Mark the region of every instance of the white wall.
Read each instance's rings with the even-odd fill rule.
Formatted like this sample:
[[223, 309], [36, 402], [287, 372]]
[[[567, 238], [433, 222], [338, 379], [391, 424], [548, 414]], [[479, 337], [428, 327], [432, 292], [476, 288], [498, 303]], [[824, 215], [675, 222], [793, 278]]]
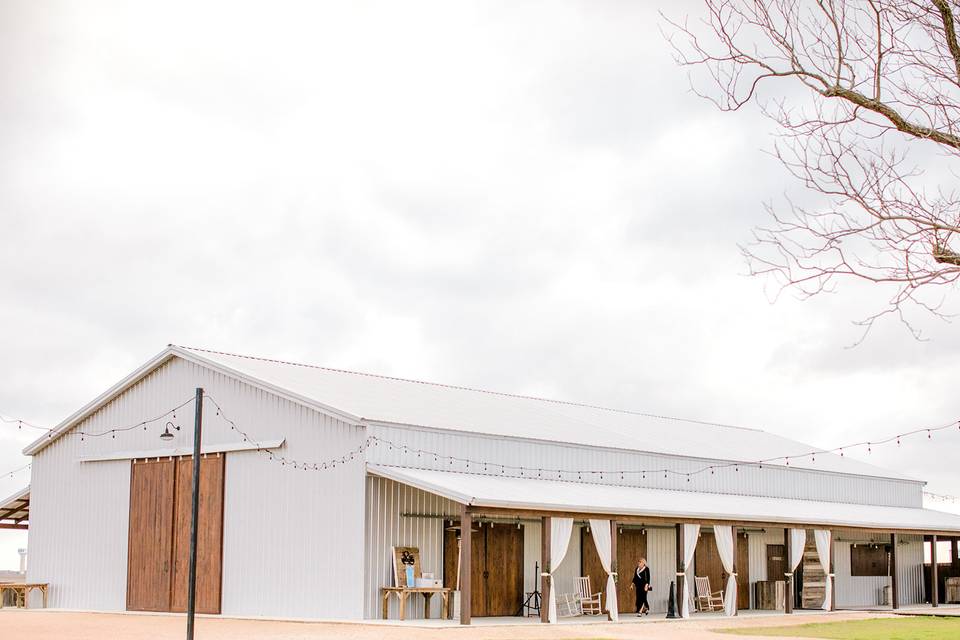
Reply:
[[[855, 543], [866, 543], [889, 544], [889, 535], [852, 534], [842, 533], [837, 535], [834, 544], [834, 562], [836, 578], [836, 602], [837, 608], [879, 606], [882, 588], [890, 583], [890, 577], [880, 577], [850, 576], [851, 566], [851, 546]], [[900, 543], [897, 550], [898, 584], [901, 605], [915, 604], [923, 602], [924, 596], [923, 573], [923, 545], [922, 536], [904, 536], [899, 536]]]
[[[222, 611], [227, 615], [358, 618], [362, 616], [363, 512], [364, 462], [359, 459], [326, 474], [298, 471], [273, 463], [257, 452], [231, 452], [226, 455]], [[79, 439], [76, 435], [63, 436], [38, 453], [33, 459], [29, 580], [50, 583], [49, 607], [108, 610], [125, 610], [130, 461], [81, 462], [79, 457], [122, 451], [192, 446], [193, 407], [185, 407], [173, 421], [183, 426], [172, 445], [158, 439], [163, 422], [109, 437]], [[188, 362], [176, 358], [166, 363], [76, 427], [94, 433], [159, 415], [191, 396], [196, 386], [203, 386], [252, 437], [265, 439], [286, 438], [282, 455], [316, 461], [359, 445], [365, 436], [362, 430]], [[236, 443], [242, 441], [208, 404], [205, 408], [204, 443]]]
[[[748, 531], [748, 540], [749, 572], [750, 583], [749, 587], [750, 593], [750, 607], [755, 609], [756, 605], [754, 595], [754, 583], [770, 579], [767, 575], [767, 557], [766, 548], [768, 544], [776, 544], [783, 545], [784, 541], [783, 529], [775, 529], [760, 531]], [[776, 576], [774, 580], [784, 580], [783, 576]]]
[[[508, 470], [504, 473], [494, 464], [484, 468], [476, 463], [469, 467], [463, 462], [436, 461], [429, 455], [416, 455], [422, 450], [460, 457], [468, 457], [510, 465], [524, 466], [530, 475], [540, 467], [559, 469], [655, 469], [668, 468], [682, 473], [701, 469], [706, 465], [721, 461], [651, 454], [647, 453], [444, 431], [423, 428], [374, 425], [369, 427], [369, 433], [399, 444], [393, 448], [382, 446], [370, 449], [369, 458], [372, 463], [496, 475], [519, 476], [519, 472]], [[819, 500], [847, 503], [922, 507], [922, 483], [862, 476], [855, 476], [765, 464], [763, 469], [743, 466], [737, 473], [727, 470], [693, 476], [689, 483], [683, 476], [652, 474], [641, 480], [627, 475], [622, 481], [617, 473], [604, 475], [567, 473], [549, 478], [600, 484], [639, 486], [674, 490]]]
[[[435, 517], [410, 517], [416, 514], [423, 516], [445, 516], [459, 520], [459, 505], [451, 500], [383, 478], [368, 476], [366, 480], [366, 502], [364, 544], [364, 618], [377, 619], [382, 616], [380, 594], [381, 586], [394, 586], [392, 546], [416, 546], [420, 552], [422, 571], [434, 573], [437, 578], [443, 579], [443, 542], [445, 519]], [[416, 595], [406, 607], [406, 617], [411, 619], [422, 618], [422, 603]], [[393, 618], [398, 617], [398, 600], [391, 596], [388, 614]], [[431, 604], [431, 617], [439, 616], [441, 604], [439, 598], [433, 598]]]

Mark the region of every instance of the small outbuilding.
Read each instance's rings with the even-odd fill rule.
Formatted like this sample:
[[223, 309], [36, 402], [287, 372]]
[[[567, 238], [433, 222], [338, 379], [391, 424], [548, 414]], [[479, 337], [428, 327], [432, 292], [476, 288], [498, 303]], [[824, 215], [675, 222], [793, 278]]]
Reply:
[[449, 610], [465, 624], [476, 616], [519, 616], [542, 596], [544, 621], [567, 612], [586, 577], [608, 617], [633, 607], [631, 581], [638, 558], [646, 558], [653, 586], [649, 601], [653, 612], [665, 612], [673, 585], [685, 614], [697, 608], [702, 577], [724, 595], [726, 613], [755, 607], [854, 608], [921, 603], [927, 598], [923, 572], [925, 536], [960, 537], [960, 517], [922, 508], [924, 482], [766, 432], [640, 413], [174, 346], [168, 348], [24, 449], [33, 459], [29, 502], [30, 582], [49, 583], [50, 607], [107, 611], [185, 611], [196, 387], [203, 388], [198, 611], [221, 615], [360, 620], [398, 614], [399, 591], [419, 585], [427, 591], [405, 593], [407, 617], [439, 616], [449, 588]]

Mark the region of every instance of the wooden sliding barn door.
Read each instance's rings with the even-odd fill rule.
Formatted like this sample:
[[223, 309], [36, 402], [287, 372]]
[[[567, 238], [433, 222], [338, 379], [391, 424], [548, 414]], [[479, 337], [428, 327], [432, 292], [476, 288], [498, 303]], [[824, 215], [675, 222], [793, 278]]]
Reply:
[[[471, 582], [472, 595], [471, 602], [471, 615], [475, 617], [502, 616], [512, 616], [517, 614], [523, 599], [523, 528], [506, 524], [491, 527], [490, 523], [483, 523], [474, 530], [472, 536], [472, 576], [460, 576], [461, 585], [468, 578]], [[444, 532], [444, 585], [455, 589], [459, 560], [459, 544], [455, 527], [449, 527]]]
[[[200, 494], [198, 524], [196, 609], [197, 613], [220, 614], [221, 596], [224, 464], [225, 458], [222, 454], [201, 459]], [[192, 490], [192, 457], [178, 460], [176, 490], [176, 518], [174, 524], [172, 595], [171, 611], [185, 612], [187, 608], [187, 592], [189, 573], [189, 554]]]
[[171, 555], [173, 546], [174, 496], [175, 460], [168, 459], [159, 461], [133, 461], [131, 468], [129, 524], [128, 533], [128, 568], [126, 609], [134, 611], [168, 611], [170, 606], [171, 580]]
[[[711, 591], [725, 591], [728, 574], [724, 569], [721, 561], [714, 534], [710, 532], [703, 532], [697, 544], [694, 567], [696, 576], [707, 576], [710, 580]], [[748, 537], [741, 533], [736, 536], [736, 543], [735, 547], [736, 557], [738, 599], [738, 610], [749, 609], [750, 597]]]
[[[189, 547], [192, 493], [192, 457], [178, 459], [134, 460], [131, 465], [130, 508], [128, 549], [127, 609], [137, 611], [171, 611], [182, 612], [186, 610], [189, 567]], [[203, 457], [201, 464], [198, 528], [197, 581], [197, 612], [220, 614], [222, 561], [223, 499], [225, 454]]]
[[512, 616], [517, 615], [523, 600], [523, 529], [507, 524], [496, 526], [485, 525], [485, 559], [484, 592], [486, 600], [486, 616]]
[[[646, 557], [646, 534], [644, 529], [634, 528], [623, 528], [621, 532], [619, 527], [613, 531], [617, 538], [617, 568], [618, 572], [617, 587], [618, 611], [623, 612], [632, 612], [636, 610], [635, 592], [631, 588], [632, 582], [637, 560]], [[607, 576], [600, 561], [592, 535], [584, 527], [581, 540], [581, 549], [582, 575], [590, 577], [592, 592], [598, 592], [605, 592]], [[606, 612], [606, 593], [603, 594], [602, 604]]]

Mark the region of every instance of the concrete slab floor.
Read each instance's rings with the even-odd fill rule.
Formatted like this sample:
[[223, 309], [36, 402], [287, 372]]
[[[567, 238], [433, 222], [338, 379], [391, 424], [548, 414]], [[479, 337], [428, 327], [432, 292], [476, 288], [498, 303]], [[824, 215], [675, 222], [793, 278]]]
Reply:
[[[406, 640], [410, 639], [451, 640], [595, 639], [692, 640], [724, 638], [711, 632], [719, 628], [803, 624], [812, 622], [891, 617], [889, 613], [867, 612], [835, 612], [830, 614], [814, 613], [788, 616], [781, 614], [752, 615], [727, 618], [720, 616], [701, 616], [687, 621], [648, 618], [628, 624], [620, 623], [567, 621], [558, 625], [544, 625], [515, 618], [513, 623], [490, 620], [470, 627], [425, 625], [423, 620], [403, 624], [290, 621], [212, 617], [197, 617], [196, 640], [311, 640], [320, 639], [365, 640]], [[7, 638], [42, 640], [178, 640], [185, 635], [185, 617], [181, 614], [86, 613], [52, 610], [22, 610], [6, 608], [0, 610], [0, 636]]]

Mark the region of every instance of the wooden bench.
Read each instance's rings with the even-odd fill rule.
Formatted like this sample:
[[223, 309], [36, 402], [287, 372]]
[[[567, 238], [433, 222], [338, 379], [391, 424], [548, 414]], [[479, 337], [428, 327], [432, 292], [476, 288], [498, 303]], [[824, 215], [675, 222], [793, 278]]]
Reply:
[[424, 598], [424, 619], [429, 618], [431, 597], [435, 594], [440, 594], [442, 601], [441, 619], [447, 619], [449, 615], [449, 598], [453, 588], [439, 587], [382, 587], [382, 619], [388, 619], [388, 606], [390, 594], [395, 594], [399, 602], [399, 620], [405, 620], [406, 601], [411, 594], [422, 594]]
[[27, 597], [30, 591], [34, 590], [38, 590], [42, 593], [43, 603], [43, 608], [47, 608], [48, 583], [0, 583], [0, 608], [3, 607], [3, 592], [10, 589], [14, 594], [14, 600], [16, 608], [27, 608]]

